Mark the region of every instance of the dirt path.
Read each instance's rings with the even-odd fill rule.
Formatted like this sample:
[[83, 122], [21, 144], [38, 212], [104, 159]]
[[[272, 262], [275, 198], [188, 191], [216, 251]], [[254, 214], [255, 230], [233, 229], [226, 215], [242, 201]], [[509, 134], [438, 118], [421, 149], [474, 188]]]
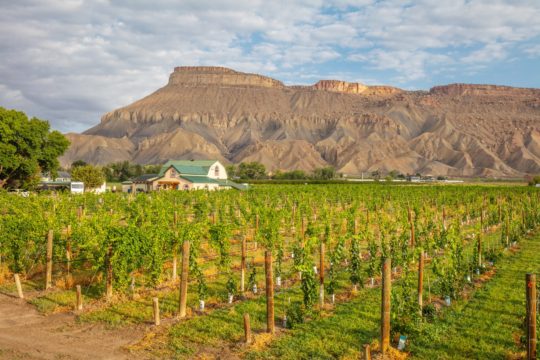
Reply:
[[40, 315], [33, 307], [18, 299], [0, 294], [0, 359], [132, 359], [137, 357], [123, 348], [125, 346], [135, 342], [143, 336], [144, 330], [140, 328], [129, 328], [110, 330], [99, 324], [76, 324], [73, 314], [56, 314], [48, 316]]

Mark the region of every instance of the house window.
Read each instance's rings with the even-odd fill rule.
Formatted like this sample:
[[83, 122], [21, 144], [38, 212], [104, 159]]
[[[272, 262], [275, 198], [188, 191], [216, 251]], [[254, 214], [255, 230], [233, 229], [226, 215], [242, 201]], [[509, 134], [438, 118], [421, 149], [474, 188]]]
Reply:
[[171, 169], [170, 172], [170, 177], [172, 178], [176, 178], [176, 174], [177, 175], [175, 170], [173, 169]]
[[187, 184], [184, 185], [184, 190], [189, 190], [189, 185]]
[[219, 177], [219, 166], [215, 166], [214, 173], [215, 177]]

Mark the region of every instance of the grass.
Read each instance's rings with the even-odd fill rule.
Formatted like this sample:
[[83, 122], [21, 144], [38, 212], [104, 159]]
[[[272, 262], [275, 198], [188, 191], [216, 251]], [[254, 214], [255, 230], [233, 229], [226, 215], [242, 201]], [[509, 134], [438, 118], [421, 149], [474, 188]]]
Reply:
[[[256, 339], [263, 339], [266, 325], [266, 308], [264, 296], [247, 300], [224, 306], [225, 291], [224, 287], [225, 277], [209, 282], [208, 310], [204, 316], [192, 313], [191, 317], [161, 330], [161, 346], [149, 345], [149, 353], [185, 358], [202, 353], [219, 354], [232, 351], [241, 352], [248, 359], [271, 358], [308, 359], [358, 358], [362, 344], [371, 342], [378, 337], [380, 298], [380, 289], [362, 289], [356, 297], [348, 298], [330, 311], [314, 311], [309, 322], [297, 325], [293, 330], [285, 330], [278, 327], [278, 335], [272, 339], [268, 338], [264, 343], [246, 347], [241, 346], [243, 335], [242, 319], [244, 312], [251, 315], [251, 324]], [[410, 337], [412, 356], [428, 359], [437, 358], [448, 359], [458, 358], [463, 350], [467, 354], [460, 358], [505, 358], [500, 355], [523, 350], [512, 339], [520, 337], [519, 311], [524, 309], [523, 280], [515, 281], [516, 292], [510, 295], [517, 297], [508, 304], [500, 301], [510, 290], [505, 286], [492, 294], [489, 289], [506, 271], [512, 274], [512, 267], [535, 263], [537, 272], [540, 258], [540, 244], [529, 238], [523, 240], [524, 250], [511, 257], [505, 257], [497, 264], [499, 271], [494, 279], [475, 293], [472, 300], [456, 302], [432, 323], [425, 323], [420, 337]], [[87, 291], [86, 295], [89, 305], [79, 317], [82, 322], [103, 322], [111, 326], [120, 326], [136, 323], [150, 324], [152, 319], [152, 296], [159, 297], [162, 319], [173, 318], [178, 307], [178, 289], [172, 286], [157, 290], [146, 290], [133, 300], [123, 295], [108, 306], [100, 299], [102, 292], [98, 287]], [[46, 292], [30, 300], [42, 313], [51, 313], [72, 307], [75, 297], [73, 290], [60, 290], [53, 292]], [[302, 295], [297, 285], [290, 289], [275, 294], [276, 318], [281, 318], [289, 301], [301, 301]], [[340, 270], [337, 293], [342, 295], [348, 292], [349, 285], [348, 274]], [[188, 292], [188, 307], [194, 309], [198, 307], [196, 284], [192, 284]], [[505, 319], [504, 315], [510, 316], [508, 329], [492, 324], [500, 320], [491, 315], [494, 308], [501, 311], [500, 319]], [[485, 245], [497, 242], [500, 235], [498, 231], [485, 237]], [[487, 333], [487, 339], [477, 340], [477, 333]], [[474, 316], [481, 313], [481, 306], [486, 306], [485, 312], [479, 319]], [[468, 330], [481, 324], [484, 319], [483, 329]], [[466, 316], [471, 311], [472, 317], [468, 324]], [[488, 303], [486, 294], [493, 297], [493, 301]], [[287, 276], [295, 276], [289, 267]], [[263, 274], [259, 273], [259, 285]], [[33, 286], [27, 281], [24, 286]], [[221, 307], [213, 309], [219, 302]], [[493, 345], [496, 339], [500, 344]]]
[[423, 336], [411, 342], [411, 351], [414, 358], [427, 359], [503, 359], [518, 355], [525, 350], [519, 339], [524, 333], [522, 326], [525, 314], [525, 274], [529, 272], [540, 273], [540, 234], [522, 239], [521, 244], [522, 250], [512, 256], [505, 255], [497, 265], [497, 271], [494, 278], [477, 291], [468, 302], [461, 302], [432, 323], [426, 326]]
[[[454, 359], [466, 349], [470, 349], [462, 359], [492, 359], [503, 358], [504, 349], [512, 347], [512, 333], [520, 331], [520, 322], [524, 307], [523, 284], [524, 275], [520, 273], [518, 281], [513, 278], [519, 267], [538, 270], [540, 262], [540, 236], [536, 236], [534, 240], [530, 239], [523, 240], [524, 250], [513, 256], [505, 256], [497, 266], [504, 270], [508, 267], [509, 282], [514, 286], [512, 296], [516, 298], [503, 306], [498, 305], [510, 289], [500, 289], [498, 296], [487, 302], [493, 283], [498, 282], [502, 272], [476, 292], [471, 304], [477, 303], [476, 307], [470, 308], [471, 316], [466, 324], [461, 324], [459, 318], [451, 315], [468, 304], [465, 300], [454, 302], [451, 308], [442, 311], [443, 318], [431, 323], [424, 323], [418, 337], [408, 337], [412, 345], [412, 353], [421, 359]], [[380, 305], [380, 289], [365, 289], [352, 301], [338, 305], [332, 316], [319, 318], [301, 325], [277, 338], [265, 349], [255, 349], [248, 354], [247, 359], [315, 359], [358, 358], [363, 344], [372, 342], [379, 337]], [[450, 326], [442, 319], [453, 319], [453, 332], [450, 332]], [[505, 332], [493, 325], [495, 321], [507, 327]], [[500, 236], [497, 232], [485, 238], [494, 241]], [[514, 321], [504, 325], [505, 315], [511, 317]], [[482, 332], [487, 335], [482, 341], [477, 338]], [[482, 307], [486, 311], [478, 315], [474, 314]], [[485, 326], [481, 331], [478, 327], [482, 320]], [[486, 351], [494, 347], [498, 348], [498, 352], [492, 350]], [[500, 308], [500, 312], [493, 312]]]

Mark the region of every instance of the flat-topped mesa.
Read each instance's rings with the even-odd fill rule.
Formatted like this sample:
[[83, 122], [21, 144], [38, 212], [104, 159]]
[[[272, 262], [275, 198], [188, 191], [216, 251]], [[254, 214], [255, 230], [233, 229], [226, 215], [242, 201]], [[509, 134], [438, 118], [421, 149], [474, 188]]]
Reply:
[[351, 94], [361, 94], [365, 96], [387, 96], [402, 92], [404, 91], [396, 87], [386, 86], [367, 86], [360, 83], [352, 83], [344, 81], [336, 80], [321, 80], [314, 84], [311, 88], [318, 90]]
[[514, 96], [533, 95], [540, 96], [540, 89], [522, 88], [518, 88], [507, 86], [476, 84], [469, 84], [457, 83], [441, 86], [436, 86], [430, 89], [429, 93], [437, 95], [460, 96], [464, 95], [483, 96]]
[[284, 83], [269, 77], [254, 74], [238, 72], [229, 68], [209, 66], [187, 66], [183, 67], [175, 67], [174, 71], [170, 76], [169, 85], [177, 85], [190, 87], [197, 86], [205, 86], [209, 85], [228, 86], [251, 87], [284, 88]]
[[358, 83], [351, 83], [343, 81], [337, 80], [321, 80], [312, 86], [316, 89], [328, 91], [355, 94], [360, 94], [364, 92], [368, 87], [362, 84]]

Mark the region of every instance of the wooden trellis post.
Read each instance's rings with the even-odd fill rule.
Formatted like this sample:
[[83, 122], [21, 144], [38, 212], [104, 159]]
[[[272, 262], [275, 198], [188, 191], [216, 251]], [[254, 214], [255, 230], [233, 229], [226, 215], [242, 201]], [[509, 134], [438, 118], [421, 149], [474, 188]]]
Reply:
[[111, 243], [108, 248], [108, 250], [106, 258], [106, 300], [109, 301], [112, 299], [113, 293], [113, 270], [112, 265], [113, 247]]
[[526, 320], [527, 326], [527, 360], [536, 360], [537, 356], [537, 333], [536, 329], [537, 321], [537, 305], [536, 282], [536, 274], [526, 274], [526, 288], [527, 310]]
[[[177, 247], [175, 244], [173, 251], [172, 272], [172, 281], [175, 282], [177, 281], [177, 257], [178, 259], [177, 252]], [[178, 220], [178, 212], [174, 211], [173, 223], [173, 227], [175, 232], [175, 235], [178, 236], [177, 228]]]
[[76, 305], [75, 309], [80, 312], [83, 308], [82, 295], [81, 285], [76, 285]]
[[418, 273], [418, 300], [420, 315], [422, 315], [423, 303], [423, 289], [424, 267], [424, 252], [422, 251], [419, 256]]
[[47, 239], [46, 258], [46, 281], [45, 288], [46, 290], [52, 288], [52, 274], [53, 264], [52, 260], [53, 252], [53, 234], [54, 236], [53, 230], [49, 230], [48, 233]]
[[390, 345], [390, 322], [391, 300], [391, 258], [386, 258], [383, 265], [382, 288], [381, 316], [381, 332], [380, 351], [385, 354], [388, 350]]
[[246, 313], [243, 315], [244, 325], [245, 339], [245, 343], [247, 344], [251, 343], [252, 339], [251, 333], [250, 318], [248, 313]]
[[320, 267], [319, 271], [320, 285], [319, 298], [320, 306], [323, 307], [324, 305], [324, 278], [325, 274], [324, 270], [325, 262], [325, 245], [322, 241], [320, 247]]
[[368, 344], [364, 344], [363, 347], [363, 360], [369, 360], [373, 359], [371, 357], [370, 345]]
[[154, 324], [157, 326], [159, 326], [161, 322], [160, 321], [160, 317], [159, 300], [157, 297], [153, 297], [152, 302], [153, 300], [153, 310]]
[[68, 282], [71, 282], [71, 260], [72, 256], [71, 239], [71, 235], [72, 229], [71, 225], [67, 225], [66, 232], [66, 266], [67, 276]]
[[370, 229], [369, 228], [370, 218], [370, 213], [368, 208], [366, 208], [366, 230]]
[[274, 307], [274, 293], [273, 282], [272, 259], [272, 252], [269, 250], [265, 250], [265, 264], [266, 286], [266, 290], [267, 312], [267, 332], [272, 334], [275, 332]]
[[480, 220], [480, 230], [478, 236], [477, 248], [478, 258], [478, 268], [481, 269], [482, 265], [482, 245], [484, 226], [484, 211], [485, 210], [481, 209]]
[[301, 229], [302, 242], [305, 242], [306, 223], [306, 218], [302, 216]]
[[442, 206], [442, 221], [443, 229], [445, 232], [447, 228], [446, 221], [446, 211], [444, 206]]
[[408, 219], [410, 227], [410, 246], [413, 247], [415, 246], [415, 235], [414, 222], [412, 216], [412, 212], [410, 206], [408, 208]]
[[245, 235], [242, 235], [241, 252], [241, 269], [240, 286], [240, 290], [243, 295], [245, 291], [245, 280], [246, 266], [247, 246], [246, 239]]
[[188, 279], [189, 267], [189, 262], [190, 242], [185, 240], [183, 244], [182, 255], [182, 263], [181, 280], [180, 287], [179, 310], [179, 317], [182, 318], [186, 316], [187, 298]]
[[18, 296], [20, 299], [24, 299], [24, 296], [20, 279], [19, 274], [14, 274], [14, 278], [16, 285]]
[[257, 236], [259, 229], [259, 214], [256, 214], [255, 223], [255, 227], [253, 236], [254, 244], [254, 250], [256, 251], [258, 248]]

